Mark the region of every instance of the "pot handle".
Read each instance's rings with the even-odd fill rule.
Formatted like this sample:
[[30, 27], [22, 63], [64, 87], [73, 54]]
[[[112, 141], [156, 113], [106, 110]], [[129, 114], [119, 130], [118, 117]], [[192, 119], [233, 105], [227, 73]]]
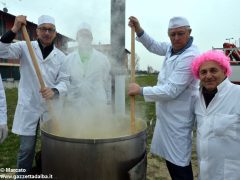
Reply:
[[146, 176], [147, 162], [147, 152], [145, 151], [143, 158], [132, 168], [128, 171], [129, 177], [130, 180], [146, 180]]

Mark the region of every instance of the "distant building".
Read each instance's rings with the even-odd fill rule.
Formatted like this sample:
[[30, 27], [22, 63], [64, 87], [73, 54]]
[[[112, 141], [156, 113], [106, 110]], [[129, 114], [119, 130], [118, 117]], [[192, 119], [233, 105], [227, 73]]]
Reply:
[[[0, 57], [0, 72], [3, 80], [10, 79], [18, 80], [20, 79], [19, 68], [19, 60], [17, 59], [1, 59]], [[0, 10], [0, 36], [1, 36], [9, 30], [10, 30], [14, 23], [15, 17], [15, 16], [8, 13]], [[55, 45], [64, 52], [66, 52], [68, 47], [67, 46], [68, 42], [73, 40], [61, 34], [57, 33], [57, 36], [55, 40]], [[27, 25], [26, 27], [29, 34], [30, 40], [36, 40], [37, 36], [36, 32], [37, 24], [27, 21]], [[15, 42], [23, 40], [22, 32], [18, 32], [14, 41]]]

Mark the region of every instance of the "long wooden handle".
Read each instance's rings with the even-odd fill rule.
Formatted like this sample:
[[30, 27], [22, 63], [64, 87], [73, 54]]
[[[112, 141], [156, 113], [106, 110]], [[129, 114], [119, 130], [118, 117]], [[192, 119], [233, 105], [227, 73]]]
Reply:
[[[135, 30], [132, 26], [131, 31], [131, 82], [134, 83], [135, 81]], [[130, 104], [131, 120], [131, 131], [134, 132], [135, 130], [135, 96], [131, 96], [130, 99]]]
[[[43, 80], [41, 72], [38, 64], [37, 61], [35, 54], [33, 50], [29, 36], [25, 25], [23, 25], [22, 28], [23, 36], [25, 40], [31, 57], [33, 65], [39, 81], [41, 89], [45, 88], [45, 84]], [[57, 120], [53, 112], [52, 106], [50, 101], [48, 100], [46, 100], [49, 113], [52, 121], [49, 123], [53, 126], [51, 126], [53, 132], [57, 133], [60, 131], [59, 124], [55, 122]]]
[[35, 54], [33, 50], [33, 48], [31, 44], [31, 42], [25, 25], [23, 25], [22, 28], [23, 36], [25, 40], [30, 54], [34, 68], [35, 68], [35, 71], [37, 75], [40, 85], [41, 89], [45, 88], [45, 84], [43, 80], [41, 72], [39, 67], [37, 61]]

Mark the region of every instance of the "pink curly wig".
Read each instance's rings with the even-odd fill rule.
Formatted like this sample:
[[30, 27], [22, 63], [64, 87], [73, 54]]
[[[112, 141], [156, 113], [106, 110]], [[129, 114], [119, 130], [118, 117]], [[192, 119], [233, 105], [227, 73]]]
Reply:
[[228, 77], [230, 76], [232, 71], [230, 65], [230, 58], [223, 53], [223, 51], [217, 50], [211, 50], [209, 51], [208, 51], [195, 58], [192, 63], [191, 68], [193, 74], [196, 79], [199, 79], [199, 71], [200, 67], [204, 62], [209, 61], [213, 61], [219, 64], [222, 68], [226, 70], [226, 76]]

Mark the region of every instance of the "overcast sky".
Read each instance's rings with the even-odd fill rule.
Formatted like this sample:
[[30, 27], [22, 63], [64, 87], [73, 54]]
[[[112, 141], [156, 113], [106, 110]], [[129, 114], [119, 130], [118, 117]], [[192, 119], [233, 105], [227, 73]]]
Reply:
[[[240, 29], [240, 25], [239, 21], [240, 15], [240, 0], [166, 0], [126, 0], [126, 42], [125, 47], [130, 50], [130, 29], [127, 25], [129, 16], [133, 15], [137, 17], [145, 31], [154, 38], [159, 41], [169, 41], [167, 34], [167, 30], [169, 19], [173, 16], [185, 16], [189, 21], [192, 28], [192, 35], [194, 38], [194, 44], [196, 44], [201, 52], [205, 51], [214, 47], [222, 47], [223, 42], [228, 42], [227, 38], [234, 38], [229, 41], [237, 44], [239, 47]], [[110, 4], [111, 0], [0, 0], [0, 5], [1, 9], [6, 5], [10, 14], [17, 15], [27, 15], [29, 21], [37, 23], [37, 18], [44, 13], [55, 17], [56, 21], [57, 31], [60, 33], [73, 38], [75, 37], [77, 27], [82, 21], [91, 23], [94, 37], [94, 43], [110, 43]], [[163, 58], [152, 54], [146, 50], [138, 43], [136, 43], [136, 52], [140, 57], [140, 69], [146, 69], [148, 65], [152, 66], [155, 70], [159, 70], [161, 66]]]

